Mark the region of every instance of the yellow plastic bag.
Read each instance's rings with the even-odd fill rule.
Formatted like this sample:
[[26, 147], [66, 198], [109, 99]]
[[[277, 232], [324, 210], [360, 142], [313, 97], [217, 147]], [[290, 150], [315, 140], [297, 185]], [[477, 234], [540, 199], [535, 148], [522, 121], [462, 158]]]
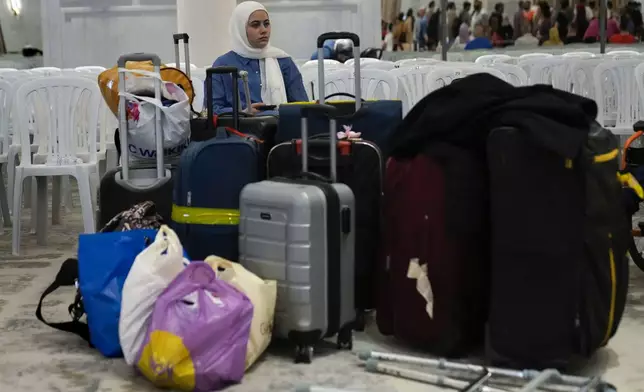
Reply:
[[275, 281], [268, 280], [264, 280], [244, 268], [241, 264], [235, 263], [223, 258], [215, 256], [209, 256], [205, 261], [214, 269], [217, 274], [218, 278], [227, 282], [247, 296], [253, 305], [253, 316], [247, 348], [246, 363], [246, 370], [250, 368], [269, 345], [272, 335], [273, 323], [277, 293], [277, 285]]

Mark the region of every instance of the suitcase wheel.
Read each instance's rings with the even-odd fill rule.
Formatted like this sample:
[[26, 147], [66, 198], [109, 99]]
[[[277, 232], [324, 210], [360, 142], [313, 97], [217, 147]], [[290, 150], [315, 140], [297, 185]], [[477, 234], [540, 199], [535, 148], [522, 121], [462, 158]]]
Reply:
[[357, 310], [356, 317], [354, 324], [354, 330], [359, 332], [363, 332], [365, 330], [366, 324], [366, 311], [361, 310]]
[[314, 351], [313, 346], [309, 345], [296, 345], [295, 361], [296, 365], [298, 363], [311, 364]]
[[342, 328], [339, 332], [337, 338], [337, 348], [345, 350], [352, 350], [353, 346], [353, 325], [350, 324]]

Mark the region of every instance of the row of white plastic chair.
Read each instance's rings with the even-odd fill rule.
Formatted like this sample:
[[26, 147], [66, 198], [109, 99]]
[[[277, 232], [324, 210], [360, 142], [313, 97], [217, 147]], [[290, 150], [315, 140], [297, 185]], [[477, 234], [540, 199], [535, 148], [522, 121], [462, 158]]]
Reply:
[[[20, 247], [20, 221], [23, 193], [23, 182], [26, 178], [35, 177], [38, 191], [35, 200], [31, 199], [32, 217], [31, 228], [36, 230], [39, 244], [45, 243], [47, 222], [47, 178], [52, 176], [54, 183], [52, 202], [52, 223], [57, 224], [60, 220], [61, 193], [62, 183], [71, 176], [76, 178], [79, 190], [85, 232], [93, 232], [95, 228], [94, 217], [99, 176], [111, 166], [116, 166], [116, 158], [108, 164], [108, 150], [114, 150], [114, 145], [110, 141], [115, 119], [103, 101], [96, 78], [102, 67], [83, 67], [65, 70], [50, 67], [20, 71], [1, 71], [0, 79], [0, 166], [7, 166], [9, 198], [5, 189], [0, 190], [0, 205], [5, 228], [12, 220], [13, 226], [12, 252], [18, 254]], [[8, 208], [10, 202], [13, 219], [10, 219]], [[65, 202], [67, 207], [71, 207], [70, 196]], [[72, 194], [68, 191], [63, 193], [66, 197]], [[0, 181], [0, 187], [4, 188], [4, 181]], [[21, 162], [15, 167], [16, 158]]]
[[[487, 55], [479, 57], [475, 63], [463, 62], [443, 62], [428, 58], [404, 60], [394, 63], [368, 59], [361, 68], [362, 99], [402, 99], [404, 115], [422, 98], [440, 86], [451, 83], [453, 79], [477, 72], [487, 72], [518, 86], [533, 84], [549, 84], [554, 87], [596, 100], [599, 107], [598, 120], [605, 126], [610, 127], [617, 133], [630, 133], [632, 124], [639, 119], [639, 87], [644, 91], [644, 84], [635, 82], [636, 73], [632, 68], [644, 60], [638, 51], [614, 51], [602, 56], [587, 52], [573, 52], [560, 56], [544, 53], [526, 54], [516, 58], [506, 55]], [[327, 96], [336, 93], [354, 94], [353, 67], [325, 59], [325, 92]], [[317, 61], [311, 61], [302, 65], [301, 70], [309, 98], [315, 99], [318, 92], [317, 77]], [[380, 63], [388, 64], [388, 68], [371, 66]], [[629, 77], [621, 75], [628, 72]], [[624, 71], [619, 67], [628, 67]], [[599, 70], [594, 70], [601, 63]]]

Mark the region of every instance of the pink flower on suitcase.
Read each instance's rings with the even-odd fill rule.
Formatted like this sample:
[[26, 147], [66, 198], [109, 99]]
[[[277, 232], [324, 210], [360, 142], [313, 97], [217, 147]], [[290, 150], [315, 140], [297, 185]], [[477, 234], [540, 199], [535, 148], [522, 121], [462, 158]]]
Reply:
[[337, 137], [339, 140], [348, 139], [359, 139], [362, 133], [358, 132], [353, 132], [352, 129], [352, 125], [343, 125], [344, 132], [341, 131], [337, 133]]

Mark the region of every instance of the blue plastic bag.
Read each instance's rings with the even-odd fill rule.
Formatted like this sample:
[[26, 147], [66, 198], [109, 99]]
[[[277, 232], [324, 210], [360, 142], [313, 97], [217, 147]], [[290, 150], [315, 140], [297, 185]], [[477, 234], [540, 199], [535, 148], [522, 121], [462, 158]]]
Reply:
[[87, 319], [91, 344], [107, 357], [121, 357], [122, 353], [119, 341], [119, 318], [121, 306], [121, 295], [125, 280], [136, 257], [156, 237], [157, 229], [143, 229], [130, 231], [88, 234], [79, 235], [78, 263], [79, 271], [79, 287], [83, 300], [83, 304]]

